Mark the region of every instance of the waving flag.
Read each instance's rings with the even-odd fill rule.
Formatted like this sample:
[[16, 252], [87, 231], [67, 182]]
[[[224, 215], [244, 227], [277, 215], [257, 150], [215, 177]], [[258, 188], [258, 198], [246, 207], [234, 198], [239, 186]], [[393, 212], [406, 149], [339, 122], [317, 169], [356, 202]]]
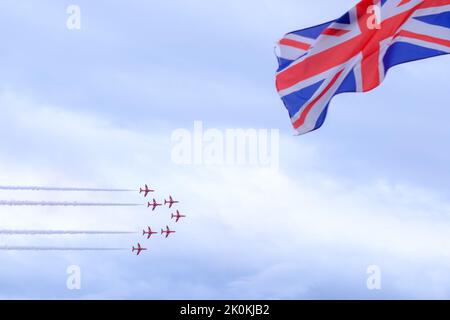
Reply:
[[293, 126], [300, 135], [320, 128], [325, 120], [329, 104], [334, 95], [345, 92], [366, 92], [380, 85], [389, 69], [395, 65], [450, 53], [450, 0], [363, 0], [341, 18], [327, 23], [306, 29], [292, 32], [279, 41], [279, 52], [278, 56], [279, 66], [276, 77], [276, 88], [289, 113]]

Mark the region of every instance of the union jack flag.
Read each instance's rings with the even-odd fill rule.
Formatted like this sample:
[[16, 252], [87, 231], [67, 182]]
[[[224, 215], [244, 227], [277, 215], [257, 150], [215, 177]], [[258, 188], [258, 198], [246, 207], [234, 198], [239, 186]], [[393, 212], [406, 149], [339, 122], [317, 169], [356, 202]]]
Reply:
[[380, 85], [389, 69], [395, 65], [450, 53], [450, 0], [363, 0], [341, 18], [321, 25], [289, 33], [278, 42], [278, 54], [279, 67], [276, 77], [276, 88], [289, 113], [293, 126], [300, 135], [320, 128], [324, 122], [330, 101], [335, 95], [346, 92], [366, 92]]

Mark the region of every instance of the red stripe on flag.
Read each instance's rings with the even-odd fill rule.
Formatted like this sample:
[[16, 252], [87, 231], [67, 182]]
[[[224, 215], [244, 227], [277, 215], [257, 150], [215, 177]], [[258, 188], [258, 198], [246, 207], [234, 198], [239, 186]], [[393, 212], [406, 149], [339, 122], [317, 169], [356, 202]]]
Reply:
[[311, 46], [309, 44], [297, 41], [290, 39], [283, 39], [279, 41], [280, 46], [281, 45], [284, 45], [293, 47], [304, 50], [308, 50]]
[[380, 49], [378, 45], [371, 53], [369, 50], [363, 50], [363, 58], [361, 63], [363, 92], [367, 92], [379, 86], [381, 81], [379, 72], [380, 66]]
[[445, 46], [450, 47], [450, 41], [448, 40], [443, 39], [425, 35], [411, 32], [409, 31], [404, 30], [400, 32], [399, 31], [398, 36], [401, 36], [410, 38], [417, 39], [429, 42], [434, 43]]
[[341, 70], [336, 74], [327, 86], [310, 104], [305, 107], [301, 113], [300, 117], [293, 124], [294, 128], [297, 129], [304, 124], [306, 118], [310, 111], [314, 106], [330, 89], [336, 82], [341, 74], [342, 74], [343, 70]]
[[399, 7], [410, 2], [412, 0], [403, 0], [396, 6]]
[[422, 4], [421, 4], [416, 8], [420, 9], [436, 7], [447, 5], [449, 5], [450, 4], [450, 0], [424, 0]]
[[332, 36], [340, 36], [345, 34], [351, 31], [347, 30], [341, 29], [329, 28], [328, 28], [324, 30], [322, 34]]

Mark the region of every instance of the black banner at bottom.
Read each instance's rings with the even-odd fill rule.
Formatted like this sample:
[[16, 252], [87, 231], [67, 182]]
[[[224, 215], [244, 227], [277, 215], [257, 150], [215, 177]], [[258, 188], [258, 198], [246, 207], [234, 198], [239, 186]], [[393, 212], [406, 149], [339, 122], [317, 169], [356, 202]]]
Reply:
[[0, 307], [3, 312], [11, 311], [15, 316], [30, 316], [34, 318], [37, 314], [57, 315], [59, 319], [64, 318], [66, 314], [71, 317], [84, 317], [98, 314], [100, 318], [126, 316], [127, 320], [133, 317], [137, 319], [145, 318], [182, 319], [295, 319], [317, 317], [355, 316], [359, 319], [392, 316], [392, 311], [397, 311], [403, 316], [411, 315], [428, 317], [435, 312], [444, 311], [450, 305], [449, 301], [284, 301], [280, 300], [272, 301], [211, 301], [207, 300], [185, 301], [116, 301], [34, 301], [0, 301]]

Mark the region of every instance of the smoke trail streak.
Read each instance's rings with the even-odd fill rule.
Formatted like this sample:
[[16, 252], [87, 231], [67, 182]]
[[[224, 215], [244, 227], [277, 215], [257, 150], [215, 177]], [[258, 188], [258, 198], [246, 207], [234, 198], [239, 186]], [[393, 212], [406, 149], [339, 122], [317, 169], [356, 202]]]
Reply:
[[55, 187], [35, 186], [0, 186], [0, 190], [18, 190], [27, 191], [25, 190], [32, 191], [63, 191], [84, 192], [82, 191], [91, 192], [128, 192], [137, 191], [134, 189], [121, 189], [99, 188], [87, 188], [65, 187]]
[[0, 246], [0, 251], [117, 251], [130, 250], [127, 248], [106, 248], [84, 247], [43, 247], [23, 246]]
[[0, 235], [119, 235], [130, 234], [134, 234], [137, 232], [125, 231], [100, 231], [94, 230], [90, 231], [74, 230], [0, 230]]
[[71, 206], [78, 207], [76, 206], [93, 207], [97, 206], [104, 207], [110, 206], [113, 207], [124, 207], [137, 206], [141, 206], [144, 204], [128, 203], [106, 203], [84, 202], [65, 202], [43, 201], [27, 201], [5, 200], [0, 200], [0, 206]]

